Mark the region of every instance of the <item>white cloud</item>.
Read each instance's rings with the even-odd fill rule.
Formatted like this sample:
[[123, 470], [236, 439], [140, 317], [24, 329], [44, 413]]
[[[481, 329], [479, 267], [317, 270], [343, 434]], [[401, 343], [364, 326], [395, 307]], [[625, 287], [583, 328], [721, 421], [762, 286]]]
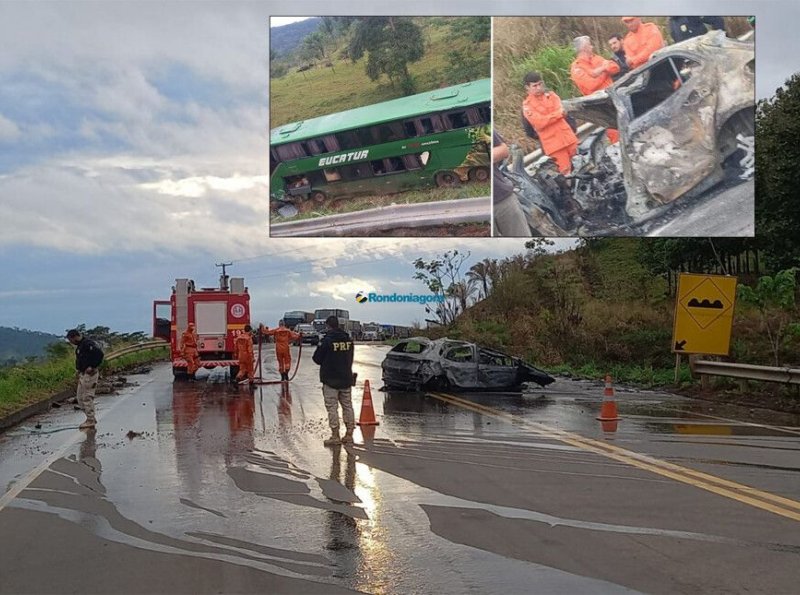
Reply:
[[0, 143], [15, 141], [19, 138], [20, 134], [19, 127], [11, 120], [0, 114]]

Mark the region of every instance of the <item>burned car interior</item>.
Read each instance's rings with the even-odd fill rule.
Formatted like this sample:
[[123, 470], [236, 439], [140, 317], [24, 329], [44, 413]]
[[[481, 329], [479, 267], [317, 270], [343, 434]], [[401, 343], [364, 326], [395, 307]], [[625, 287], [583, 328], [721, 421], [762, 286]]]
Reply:
[[[533, 235], [646, 235], [654, 218], [665, 218], [690, 204], [693, 198], [706, 196], [753, 179], [755, 117], [754, 44], [727, 38], [720, 30], [711, 32], [661, 49], [645, 64], [622, 77], [610, 86], [587, 96], [563, 100], [564, 109], [584, 125], [570, 175], [561, 175], [549, 157], [526, 158], [517, 146], [510, 146], [511, 162], [500, 166], [517, 187], [517, 194]], [[605, 132], [608, 127], [619, 130], [619, 142], [610, 145]]]

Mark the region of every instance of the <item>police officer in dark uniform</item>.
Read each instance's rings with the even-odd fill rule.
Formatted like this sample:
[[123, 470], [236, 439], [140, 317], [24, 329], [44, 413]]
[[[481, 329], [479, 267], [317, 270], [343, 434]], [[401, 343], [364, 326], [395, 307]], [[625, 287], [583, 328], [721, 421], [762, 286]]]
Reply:
[[[317, 347], [312, 357], [314, 362], [320, 365], [320, 378], [332, 436], [323, 442], [327, 446], [353, 442], [353, 432], [355, 428], [355, 417], [353, 408], [351, 391], [355, 379], [352, 370], [354, 344], [348, 333], [339, 328], [339, 319], [335, 316], [329, 316], [326, 320], [327, 332]], [[340, 439], [338, 407], [340, 403], [342, 408], [342, 417], [347, 431]]]
[[709, 28], [712, 30], [721, 30], [725, 32], [724, 17], [718, 16], [677, 16], [669, 18], [670, 35], [675, 43], [699, 36], [703, 35], [708, 32]]
[[76, 394], [76, 399], [86, 416], [86, 420], [78, 427], [82, 429], [91, 429], [96, 427], [96, 418], [94, 400], [96, 389], [99, 379], [99, 367], [104, 358], [104, 353], [97, 343], [85, 336], [77, 329], [72, 329], [66, 334], [67, 339], [76, 349], [76, 367], [78, 375], [78, 382]]

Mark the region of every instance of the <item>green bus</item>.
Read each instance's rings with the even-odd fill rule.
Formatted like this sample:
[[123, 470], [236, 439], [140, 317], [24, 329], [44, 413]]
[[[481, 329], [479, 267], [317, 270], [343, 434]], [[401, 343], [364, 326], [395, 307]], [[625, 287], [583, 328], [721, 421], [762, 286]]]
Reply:
[[308, 199], [320, 202], [328, 198], [341, 198], [367, 194], [392, 193], [426, 185], [455, 186], [466, 180], [487, 181], [490, 176], [491, 79], [483, 79], [285, 125], [271, 130], [270, 141], [271, 197], [280, 202], [301, 202]]

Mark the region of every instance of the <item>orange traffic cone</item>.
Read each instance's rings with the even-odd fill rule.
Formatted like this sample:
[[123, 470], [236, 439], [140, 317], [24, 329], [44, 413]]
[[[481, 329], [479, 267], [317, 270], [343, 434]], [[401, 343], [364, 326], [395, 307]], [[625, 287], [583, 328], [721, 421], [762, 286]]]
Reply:
[[600, 413], [600, 415], [596, 418], [601, 421], [616, 421], [620, 419], [618, 416], [614, 390], [610, 375], [606, 375], [605, 380], [605, 386], [603, 400]]
[[379, 423], [376, 419], [372, 401], [369, 380], [365, 380], [361, 409], [358, 425], [379, 425]]
[[602, 431], [607, 434], [616, 432], [618, 428], [618, 420], [614, 420], [612, 421], [601, 421]]
[[375, 425], [365, 425], [359, 428], [363, 439], [364, 445], [368, 446], [372, 444], [376, 433], [376, 429]]

